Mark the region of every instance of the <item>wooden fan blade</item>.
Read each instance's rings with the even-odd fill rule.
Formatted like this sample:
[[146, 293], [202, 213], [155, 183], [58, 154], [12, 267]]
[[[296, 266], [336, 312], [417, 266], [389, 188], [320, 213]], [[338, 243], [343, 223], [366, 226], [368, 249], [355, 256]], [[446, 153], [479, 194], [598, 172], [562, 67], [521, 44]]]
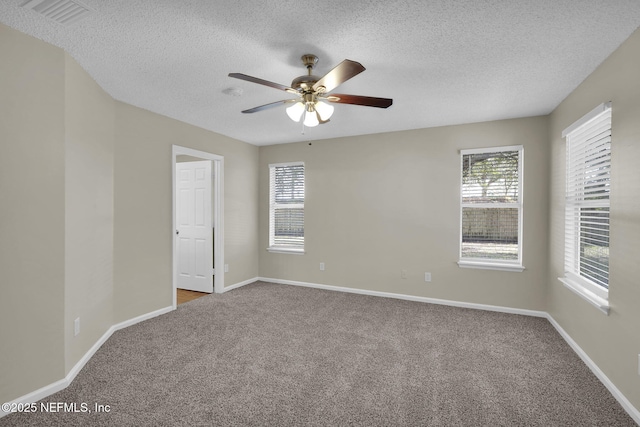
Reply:
[[314, 91], [318, 91], [320, 87], [324, 87], [324, 93], [329, 92], [341, 84], [358, 74], [364, 71], [365, 69], [360, 63], [346, 59], [335, 67], [319, 80], [312, 87]]
[[374, 107], [383, 108], [387, 108], [393, 104], [393, 100], [388, 98], [383, 98], [363, 96], [343, 94], [332, 94], [324, 99], [328, 100], [327, 101], [335, 103], [341, 103], [357, 105]]
[[294, 93], [298, 93], [296, 90], [290, 87], [258, 78], [250, 76], [240, 73], [229, 73], [229, 77], [235, 78], [255, 83], [267, 86], [289, 92]]
[[246, 110], [242, 111], [242, 113], [253, 113], [268, 109], [284, 104], [297, 102], [300, 100], [294, 99], [291, 99], [287, 100], [283, 100], [259, 106]]

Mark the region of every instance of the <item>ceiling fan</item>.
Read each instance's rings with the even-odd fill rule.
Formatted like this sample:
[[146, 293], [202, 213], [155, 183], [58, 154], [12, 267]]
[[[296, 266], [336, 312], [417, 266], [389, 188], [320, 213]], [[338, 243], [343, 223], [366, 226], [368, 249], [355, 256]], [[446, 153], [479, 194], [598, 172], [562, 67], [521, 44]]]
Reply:
[[309, 74], [297, 77], [291, 82], [291, 87], [239, 73], [230, 73], [229, 77], [260, 84], [285, 91], [298, 96], [294, 99], [282, 100], [245, 110], [241, 113], [253, 113], [285, 104], [292, 104], [285, 109], [289, 117], [294, 121], [298, 122], [303, 121], [304, 126], [311, 127], [328, 122], [333, 113], [334, 107], [327, 103], [340, 103], [382, 108], [387, 108], [392, 105], [393, 99], [343, 94], [329, 94], [333, 89], [365, 70], [360, 63], [346, 59], [322, 77], [312, 76], [312, 71], [319, 59], [313, 54], [304, 54], [301, 59]]

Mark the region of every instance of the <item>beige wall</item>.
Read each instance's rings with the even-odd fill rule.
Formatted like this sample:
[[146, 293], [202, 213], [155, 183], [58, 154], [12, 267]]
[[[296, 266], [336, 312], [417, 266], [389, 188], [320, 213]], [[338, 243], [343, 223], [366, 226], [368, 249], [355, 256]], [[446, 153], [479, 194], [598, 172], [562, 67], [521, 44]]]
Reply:
[[65, 184], [64, 118], [65, 80], [64, 70], [65, 54], [60, 50], [0, 24], [0, 273], [0, 402], [4, 402], [33, 391], [58, 380], [65, 375], [64, 354], [65, 339], [63, 329], [64, 316]]
[[[0, 24], [0, 201], [0, 270], [2, 274], [0, 285], [0, 402], [10, 401], [62, 379], [112, 325], [172, 305], [172, 143], [224, 156], [225, 234], [225, 261], [231, 269], [224, 279], [227, 286], [258, 276], [257, 228], [258, 200], [258, 151], [257, 147], [112, 100], [73, 59], [57, 48]], [[73, 320], [80, 316], [81, 330], [78, 336], [73, 335]]]
[[[65, 364], [67, 373], [113, 324], [113, 166], [115, 103], [73, 59], [66, 54], [65, 69], [65, 213], [65, 350]], [[73, 321], [80, 317], [80, 335], [74, 336]]]
[[[548, 160], [547, 121], [545, 117], [528, 118], [344, 138], [306, 143], [275, 145], [260, 148], [260, 273], [263, 277], [332, 285], [468, 302], [537, 310], [545, 310], [545, 285], [547, 269], [547, 238]], [[461, 268], [457, 266], [459, 246], [460, 149], [524, 144], [524, 215], [523, 260], [526, 270], [522, 273]], [[305, 255], [268, 253], [268, 164], [304, 160], [306, 189], [305, 208]], [[424, 282], [424, 272], [432, 272], [432, 283]], [[327, 270], [319, 271], [319, 262], [324, 262]], [[401, 279], [402, 269], [407, 271], [407, 279]]]
[[[640, 377], [638, 373], [638, 355], [640, 351], [640, 294], [638, 258], [640, 242], [640, 138], [640, 31], [637, 31], [568, 97], [553, 112], [550, 119], [550, 137], [552, 144], [551, 168], [550, 245], [550, 268], [548, 282], [548, 311], [635, 406], [640, 409]], [[564, 213], [563, 209], [565, 145], [561, 135], [562, 130], [601, 103], [612, 100], [612, 146], [610, 252], [610, 284], [609, 297], [611, 311], [608, 317], [564, 287], [557, 279], [563, 275]]]

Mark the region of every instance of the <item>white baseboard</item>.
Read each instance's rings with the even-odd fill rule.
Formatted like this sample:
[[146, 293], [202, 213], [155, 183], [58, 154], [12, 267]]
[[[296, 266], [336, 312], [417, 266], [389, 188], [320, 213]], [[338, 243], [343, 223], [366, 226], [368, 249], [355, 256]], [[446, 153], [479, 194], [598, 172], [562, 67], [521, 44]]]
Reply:
[[[74, 366], [64, 378], [46, 386], [11, 401], [9, 405], [17, 404], [32, 403], [45, 398], [68, 387], [80, 371], [99, 349], [111, 336], [115, 332], [119, 330], [135, 324], [158, 316], [174, 310], [174, 307], [166, 307], [111, 326]], [[0, 408], [0, 419], [10, 413], [5, 411]]]
[[547, 318], [557, 331], [594, 374], [598, 378], [636, 423], [640, 426], [640, 411], [636, 408], [630, 402], [611, 381], [597, 365], [587, 354], [559, 324], [551, 315], [547, 313]]
[[259, 280], [259, 278], [255, 277], [254, 278], [248, 279], [244, 281], [236, 283], [232, 285], [225, 287], [223, 287], [222, 293], [228, 292], [228, 291], [239, 288], [246, 285], [253, 283]]
[[547, 317], [547, 312], [532, 310], [506, 307], [473, 303], [462, 302], [403, 294], [344, 287], [303, 282], [259, 277], [258, 280], [266, 282], [314, 288], [335, 291], [373, 296], [390, 298], [420, 302], [434, 304], [498, 312], [513, 314], [525, 315], [535, 317]]

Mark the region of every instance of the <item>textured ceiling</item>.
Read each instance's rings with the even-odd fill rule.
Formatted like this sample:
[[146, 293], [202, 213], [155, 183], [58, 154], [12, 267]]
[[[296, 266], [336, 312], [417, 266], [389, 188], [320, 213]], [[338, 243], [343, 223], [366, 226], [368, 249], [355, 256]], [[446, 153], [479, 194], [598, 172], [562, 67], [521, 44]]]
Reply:
[[[256, 145], [292, 142], [548, 114], [640, 25], [640, 0], [462, 0], [458, 1], [392, 0], [326, 0], [319, 2], [238, 0], [80, 0], [94, 12], [85, 19], [66, 27], [22, 6], [27, 0], [1, 0], [0, 22], [67, 50], [106, 91], [116, 99]], [[321, 58], [313, 74], [321, 76], [344, 59], [356, 60], [368, 69], [339, 87], [335, 92], [393, 98], [394, 104], [388, 109], [337, 104], [330, 123], [305, 130], [286, 116], [284, 106], [252, 114], [243, 114], [239, 111], [290, 97], [286, 92], [230, 78], [227, 73], [239, 72], [286, 85], [306, 71], [298, 58], [305, 53], [313, 53]]]

